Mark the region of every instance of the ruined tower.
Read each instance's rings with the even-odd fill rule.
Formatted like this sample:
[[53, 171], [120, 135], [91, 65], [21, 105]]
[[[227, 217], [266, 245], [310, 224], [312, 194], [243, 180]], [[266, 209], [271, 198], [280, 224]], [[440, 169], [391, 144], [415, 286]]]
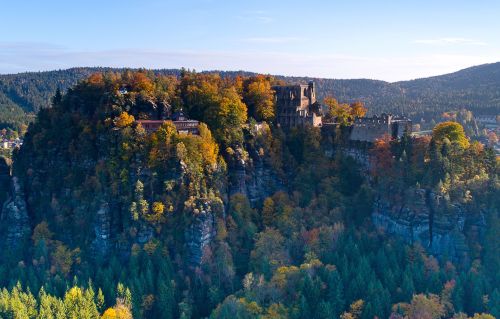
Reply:
[[300, 84], [281, 86], [274, 86], [277, 110], [277, 123], [284, 128], [289, 128], [308, 125], [317, 126], [322, 126], [322, 118], [319, 105], [316, 100], [316, 95], [314, 82], [310, 81], [307, 85]]

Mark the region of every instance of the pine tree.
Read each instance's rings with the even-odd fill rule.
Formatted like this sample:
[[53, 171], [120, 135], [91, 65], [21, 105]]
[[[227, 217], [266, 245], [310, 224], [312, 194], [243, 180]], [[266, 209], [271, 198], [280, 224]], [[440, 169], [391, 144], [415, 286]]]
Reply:
[[332, 311], [335, 315], [333, 317], [337, 318], [342, 312], [344, 308], [345, 301], [344, 300], [344, 287], [340, 276], [338, 271], [334, 270], [328, 272], [327, 283], [328, 287], [328, 291], [327, 300], [331, 305]]
[[98, 290], [98, 293], [96, 299], [96, 305], [99, 312], [101, 312], [104, 310], [105, 302], [105, 298], [101, 289], [100, 287]]
[[415, 289], [411, 273], [409, 272], [409, 268], [407, 268], [403, 275], [401, 288], [402, 292], [402, 300], [406, 301], [410, 301], [415, 292]]
[[172, 286], [167, 282], [163, 281], [159, 283], [158, 294], [158, 301], [156, 302], [157, 308], [157, 318], [164, 319], [170, 319], [174, 318], [175, 312], [174, 314], [175, 304], [174, 291]]

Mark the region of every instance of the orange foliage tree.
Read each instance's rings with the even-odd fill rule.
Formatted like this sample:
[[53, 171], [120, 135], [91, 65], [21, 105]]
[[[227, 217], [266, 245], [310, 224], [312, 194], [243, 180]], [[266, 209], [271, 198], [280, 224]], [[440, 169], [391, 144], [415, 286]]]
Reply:
[[394, 157], [391, 150], [390, 141], [390, 136], [386, 135], [382, 138], [376, 140], [372, 149], [371, 150], [371, 168], [370, 166], [372, 176], [378, 177], [383, 176], [391, 175], [392, 169], [394, 166]]

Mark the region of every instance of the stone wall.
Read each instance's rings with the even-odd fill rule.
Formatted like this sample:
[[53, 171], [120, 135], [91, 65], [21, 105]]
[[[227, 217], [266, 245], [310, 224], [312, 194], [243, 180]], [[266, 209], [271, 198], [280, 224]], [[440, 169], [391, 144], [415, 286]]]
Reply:
[[356, 141], [361, 141], [372, 142], [383, 137], [383, 136], [391, 133], [390, 125], [386, 122], [379, 123], [375, 122], [374, 123], [370, 122], [361, 122], [353, 124], [353, 125], [350, 137], [351, 140]]
[[356, 141], [373, 142], [377, 139], [381, 139], [385, 134], [393, 138], [401, 138], [405, 132], [411, 133], [411, 122], [408, 118], [394, 116], [390, 114], [383, 114], [380, 116], [369, 117], [356, 119], [352, 126], [350, 137], [350, 141]]

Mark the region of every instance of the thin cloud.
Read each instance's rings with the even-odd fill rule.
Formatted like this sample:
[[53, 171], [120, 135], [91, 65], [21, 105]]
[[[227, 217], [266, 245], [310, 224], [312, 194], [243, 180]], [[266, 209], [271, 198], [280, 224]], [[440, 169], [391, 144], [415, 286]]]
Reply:
[[469, 45], [484, 46], [488, 44], [484, 42], [472, 39], [455, 37], [444, 37], [446, 38], [426, 39], [415, 40], [414, 43], [418, 44], [437, 45]]
[[438, 55], [424, 55], [420, 56], [383, 58], [364, 55], [304, 53], [290, 53], [267, 51], [210, 51], [188, 50], [153, 50], [133, 48], [127, 48], [112, 50], [84, 51], [65, 48], [43, 43], [7, 44], [0, 42], [0, 73], [11, 73], [60, 69], [81, 66], [125, 67], [154, 69], [185, 67], [198, 70], [244, 70], [264, 73], [297, 76], [307, 76], [329, 78], [369, 78], [393, 81], [437, 75], [451, 72], [474, 65], [499, 61], [500, 56]]
[[248, 11], [246, 12], [242, 15], [238, 15], [237, 18], [244, 21], [251, 22], [256, 22], [264, 24], [270, 23], [274, 21], [274, 20], [266, 11], [258, 10], [256, 11]]
[[243, 39], [244, 42], [259, 43], [265, 43], [269, 44], [274, 43], [285, 43], [296, 42], [304, 40], [303, 38], [295, 37], [253, 37], [249, 38]]

